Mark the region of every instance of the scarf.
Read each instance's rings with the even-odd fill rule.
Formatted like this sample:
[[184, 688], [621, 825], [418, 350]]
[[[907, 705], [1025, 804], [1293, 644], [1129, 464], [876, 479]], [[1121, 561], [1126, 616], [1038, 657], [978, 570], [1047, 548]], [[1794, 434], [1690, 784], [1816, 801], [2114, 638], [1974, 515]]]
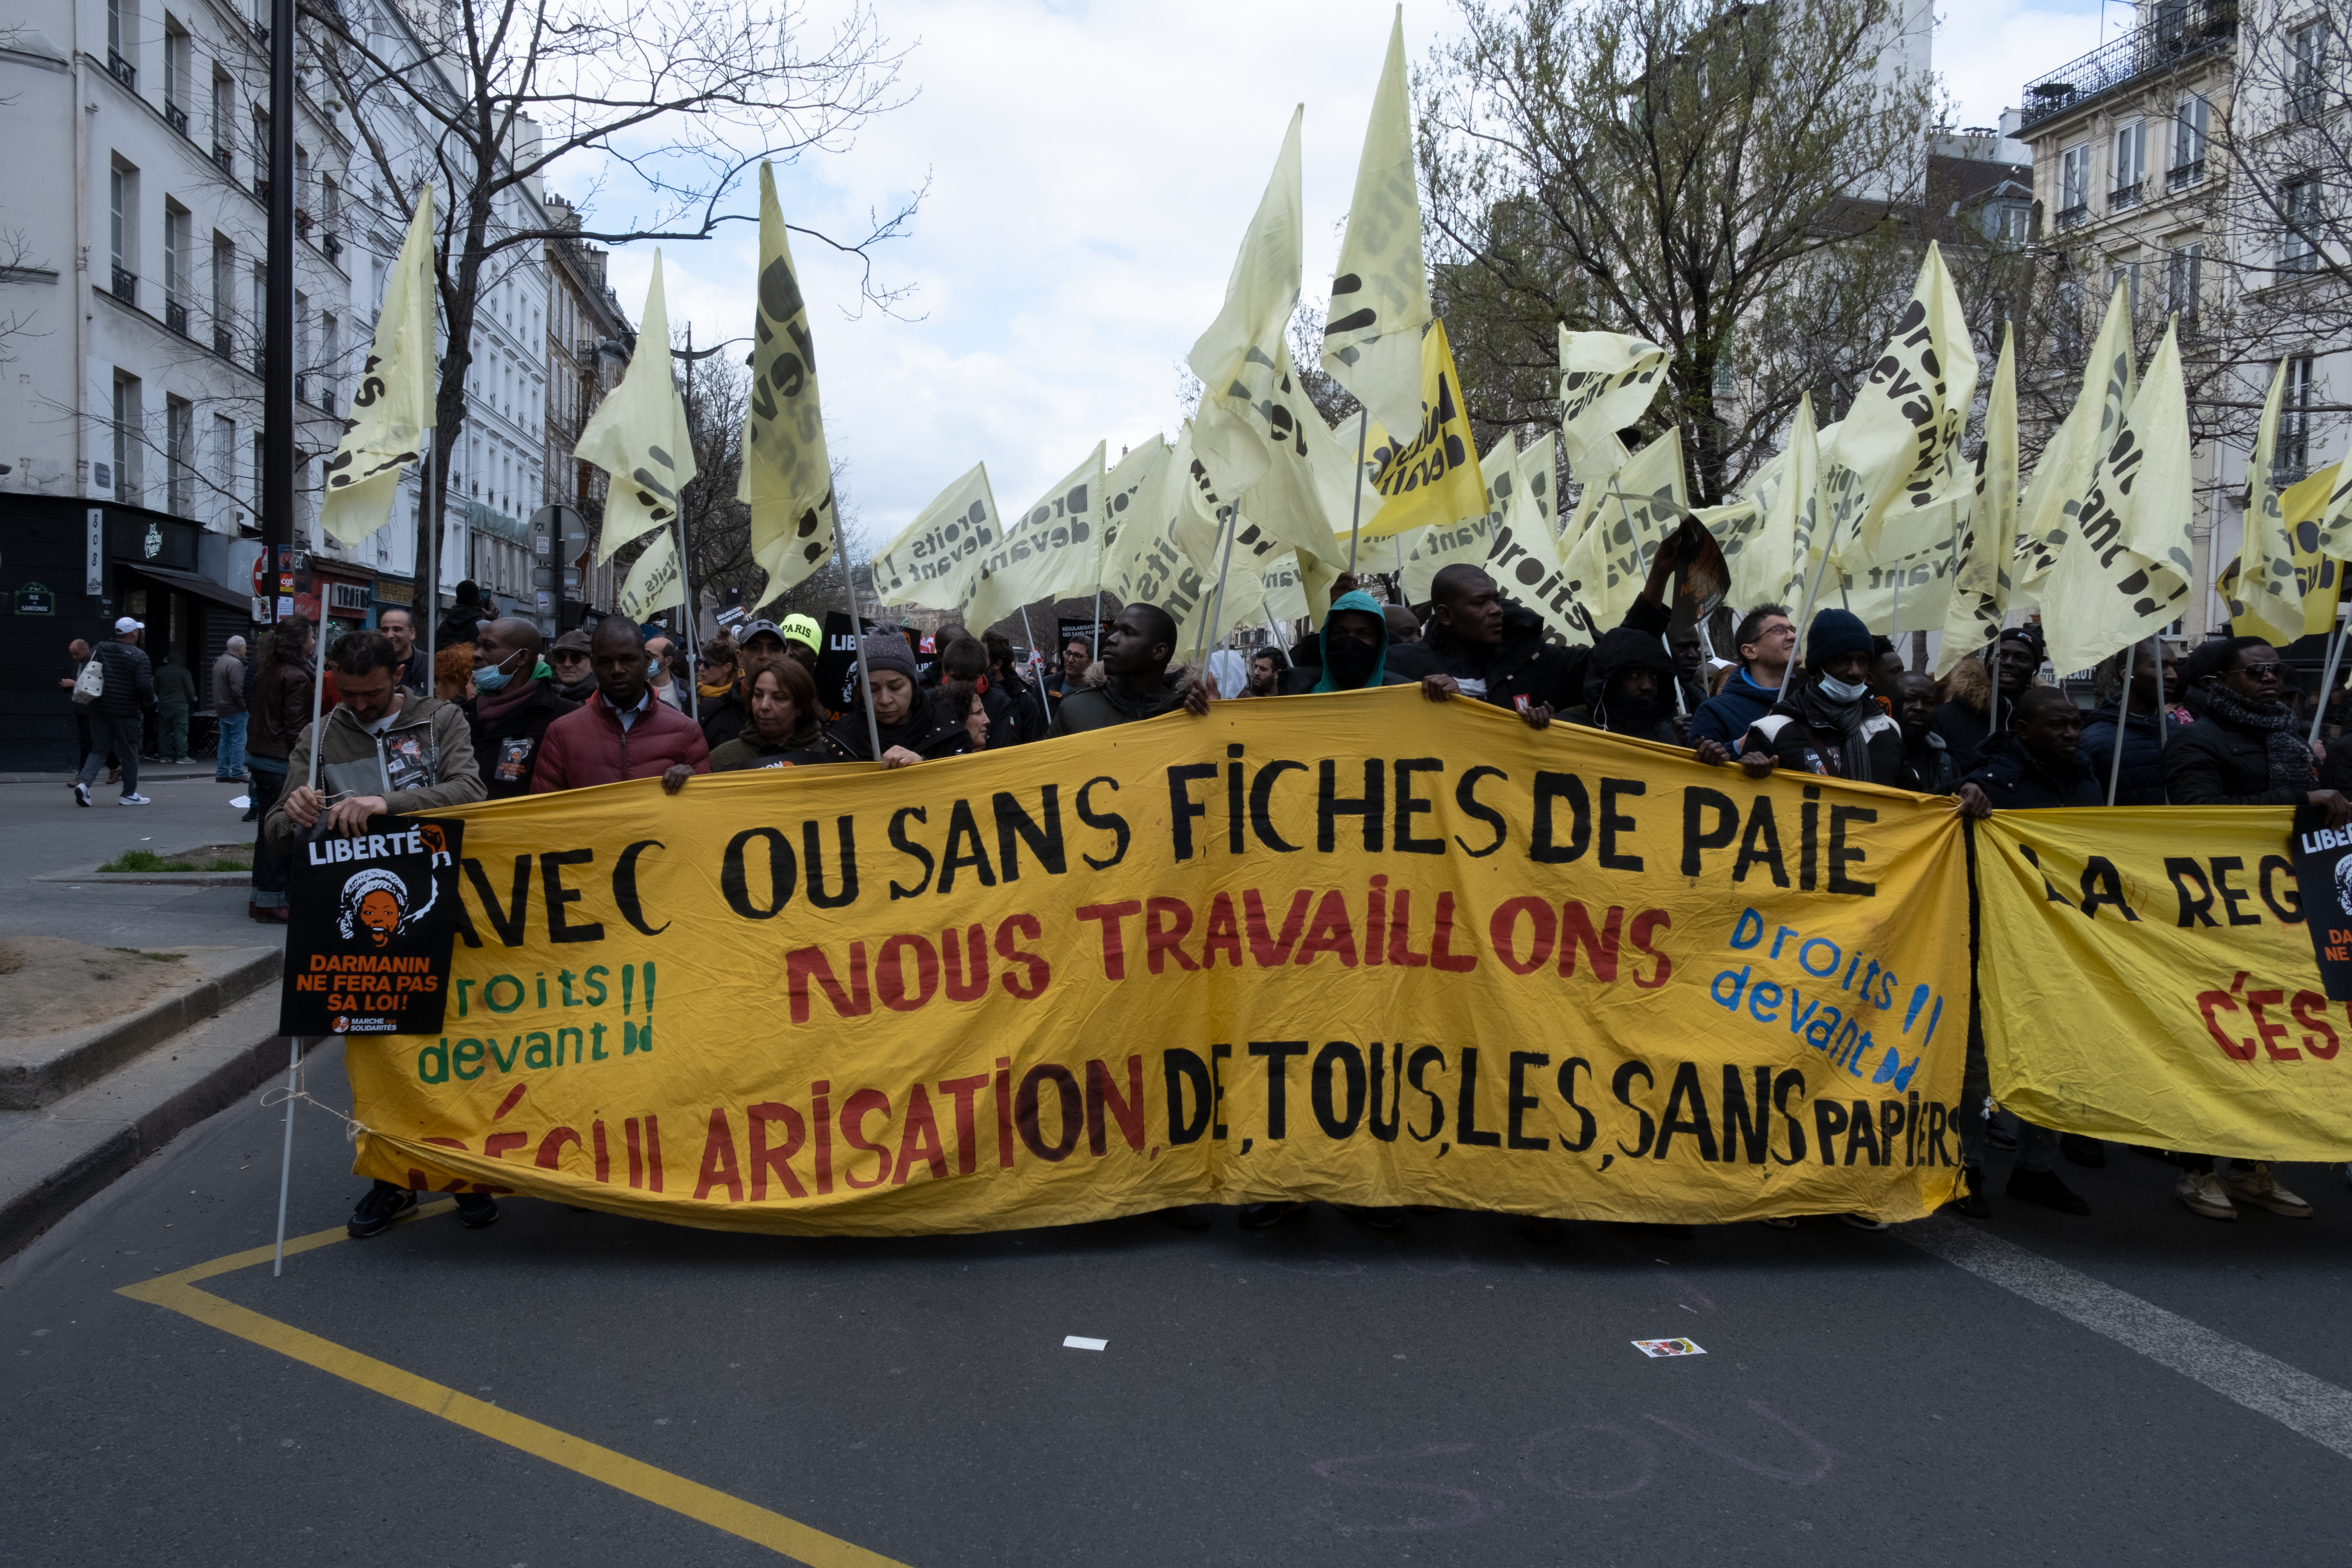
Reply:
[[2301, 737], [2294, 711], [2284, 704], [2259, 705], [2247, 700], [2235, 690], [2217, 681], [2205, 689], [2205, 699], [2210, 716], [2228, 727], [2263, 735], [2269, 780], [2272, 784], [2307, 788], [2315, 783], [2316, 776], [2309, 748]]
[[715, 701], [733, 692], [736, 689], [735, 682], [731, 679], [708, 684], [697, 683], [697, 689], [699, 698], [705, 701]]
[[535, 673], [533, 679], [518, 682], [505, 690], [494, 693], [478, 693], [475, 699], [475, 712], [478, 721], [487, 725], [496, 723], [533, 696], [538, 689], [538, 677]]
[[1772, 710], [1799, 718], [1816, 731], [1841, 736], [1842, 777], [1859, 782], [1874, 782], [1864, 727], [1872, 719], [1883, 715], [1879, 706], [1868, 695], [1840, 704], [1821, 689], [1817, 674], [1808, 670], [1798, 679], [1784, 680], [1782, 699]]

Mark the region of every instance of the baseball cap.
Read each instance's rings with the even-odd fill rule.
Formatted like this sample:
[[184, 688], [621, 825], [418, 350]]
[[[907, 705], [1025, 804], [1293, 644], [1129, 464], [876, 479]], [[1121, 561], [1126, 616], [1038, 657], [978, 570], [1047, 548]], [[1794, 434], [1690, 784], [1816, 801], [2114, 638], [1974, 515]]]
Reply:
[[746, 622], [736, 630], [734, 637], [739, 647], [747, 647], [753, 637], [763, 634], [775, 636], [781, 643], [783, 639], [783, 633], [774, 622], [763, 618]]
[[125, 616], [118, 618], [114, 624], [114, 630], [117, 635], [143, 630], [143, 623], [129, 616]]
[[813, 650], [822, 651], [823, 638], [821, 628], [814, 618], [804, 614], [795, 614], [787, 616], [781, 624], [780, 634], [788, 640], [797, 641]]

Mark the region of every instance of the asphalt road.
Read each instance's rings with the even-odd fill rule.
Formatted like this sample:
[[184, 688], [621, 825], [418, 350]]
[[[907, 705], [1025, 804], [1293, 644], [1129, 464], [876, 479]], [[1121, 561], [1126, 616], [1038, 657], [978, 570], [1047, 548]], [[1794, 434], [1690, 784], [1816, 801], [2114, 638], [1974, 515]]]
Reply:
[[120, 785], [96, 785], [91, 807], [79, 807], [64, 782], [0, 783], [0, 935], [52, 935], [106, 946], [249, 945], [282, 942], [283, 928], [248, 920], [246, 888], [193, 889], [136, 884], [68, 884], [31, 880], [47, 873], [96, 868], [126, 849], [144, 847], [164, 852], [210, 844], [251, 843], [255, 826], [239, 821], [243, 810], [227, 803], [245, 793], [245, 785], [215, 784], [207, 772], [203, 778], [142, 778], [142, 791], [155, 803], [144, 807], [120, 806]]
[[[2067, 1173], [2096, 1205], [2087, 1221], [2004, 1204], [1990, 1227], [1949, 1219], [1870, 1235], [1825, 1220], [1691, 1232], [1579, 1224], [1559, 1247], [1530, 1246], [1500, 1216], [1433, 1214], [1385, 1236], [1322, 1207], [1271, 1231], [1185, 1235], [1149, 1219], [953, 1239], [814, 1241], [699, 1233], [510, 1199], [498, 1228], [469, 1233], [441, 1213], [383, 1236], [218, 1275], [200, 1289], [293, 1329], [612, 1452], [583, 1473], [119, 1289], [267, 1243], [274, 1218], [279, 1113], [248, 1103], [192, 1131], [0, 1271], [0, 1540], [10, 1563], [630, 1564], [777, 1561], [772, 1552], [704, 1521], [732, 1498], [906, 1564], [2340, 1562], [2352, 1427], [2352, 1338], [2344, 1329], [2352, 1194], [2333, 1168], [2287, 1169], [2319, 1216], [2199, 1220], [2173, 1202], [2168, 1168], [2118, 1151], [2107, 1170]], [[290, 1233], [339, 1226], [358, 1190], [339, 1122], [302, 1109]], [[658, 1468], [701, 1502], [674, 1510], [612, 1484], [628, 1459]], [[1686, 1335], [1705, 1355], [1646, 1360], [1630, 1341]], [[310, 1091], [343, 1104], [333, 1049], [312, 1065]], [[1107, 1339], [1100, 1352], [1064, 1348], [1066, 1334]]]

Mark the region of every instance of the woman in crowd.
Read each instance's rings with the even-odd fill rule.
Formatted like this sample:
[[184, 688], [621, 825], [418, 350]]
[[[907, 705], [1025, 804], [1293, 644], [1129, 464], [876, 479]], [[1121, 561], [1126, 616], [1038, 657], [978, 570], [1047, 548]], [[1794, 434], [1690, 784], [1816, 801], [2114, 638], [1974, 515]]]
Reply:
[[877, 760], [866, 713], [853, 710], [828, 731], [824, 742], [829, 761], [879, 761], [884, 768], [896, 768], [934, 758], [966, 753], [972, 750], [971, 735], [962, 722], [947, 722], [919, 689], [919, 669], [904, 637], [884, 634], [864, 637], [863, 647], [873, 720], [878, 732], [880, 754]]
[[932, 694], [932, 703], [941, 721], [961, 726], [971, 739], [970, 751], [978, 752], [986, 750], [992, 721], [984, 695], [976, 683], [949, 678]]
[[745, 673], [734, 638], [722, 632], [698, 646], [694, 658], [694, 676], [698, 721], [713, 756], [713, 771], [718, 771], [717, 755], [720, 747], [743, 731], [749, 718], [748, 692], [740, 681]]
[[796, 662], [783, 658], [763, 666], [751, 679], [749, 716], [734, 738], [725, 741], [711, 752], [710, 769], [714, 773], [814, 764], [834, 760], [826, 752], [814, 683], [807, 672]]

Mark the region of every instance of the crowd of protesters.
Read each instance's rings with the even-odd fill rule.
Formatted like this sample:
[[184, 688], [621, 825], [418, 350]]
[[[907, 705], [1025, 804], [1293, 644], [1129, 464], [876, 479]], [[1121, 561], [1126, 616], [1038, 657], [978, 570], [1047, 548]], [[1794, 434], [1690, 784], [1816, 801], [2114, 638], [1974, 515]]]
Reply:
[[[1179, 624], [1160, 606], [1127, 605], [1098, 634], [1068, 639], [1046, 669], [1024, 670], [1007, 637], [946, 625], [929, 638], [888, 628], [861, 637], [850, 675], [822, 690], [823, 632], [808, 616], [751, 620], [694, 647], [614, 616], [544, 643], [538, 626], [462, 604], [441, 623], [446, 642], [429, 669], [404, 611], [335, 642], [320, 668], [314, 630], [299, 619], [271, 629], [241, 684], [216, 668], [213, 701], [236, 686], [239, 751], [260, 827], [251, 896], [255, 919], [284, 921], [289, 858], [303, 833], [359, 830], [370, 816], [656, 777], [674, 795], [698, 774], [866, 763], [890, 769], [1208, 709], [1213, 700], [1416, 686], [1432, 700], [1474, 700], [1511, 710], [1539, 731], [1559, 721], [1675, 748], [1758, 778], [1784, 768], [1950, 797], [1965, 817], [2018, 809], [2245, 805], [2305, 806], [2332, 827], [2352, 823], [2352, 745], [2309, 745], [2278, 650], [2252, 637], [2215, 637], [2183, 658], [2152, 637], [2101, 665], [2089, 710], [2045, 678], [2039, 628], [2015, 627], [1939, 679], [1912, 669], [1845, 608], [1821, 608], [1802, 628], [1785, 605], [1750, 606], [1733, 622], [1731, 658], [1714, 660], [1695, 629], [1675, 628], [1665, 601], [1677, 552], [1669, 541], [1625, 620], [1584, 647], [1563, 643], [1476, 566], [1441, 569], [1423, 607], [1385, 604], [1344, 577], [1322, 623], [1296, 647], [1258, 648], [1226, 671], [1230, 693], [1179, 654]], [[2022, 1122], [1990, 1100], [1980, 1026], [1971, 1018], [1963, 1085], [1961, 1215], [1990, 1218], [1984, 1151], [2014, 1151], [2006, 1196], [2075, 1215], [2090, 1212], [2056, 1167], [2105, 1165], [2105, 1144]], [[108, 703], [88, 705], [79, 797], [112, 751], [136, 790], [135, 707], [154, 701], [155, 679], [128, 619], [102, 658]], [[2193, 1214], [2230, 1221], [2249, 1206], [2295, 1218], [2314, 1212], [2265, 1163], [2144, 1149], [2176, 1166], [2175, 1193]], [[414, 1194], [378, 1182], [352, 1218], [352, 1235], [374, 1235], [414, 1206]], [[317, 787], [310, 784], [312, 682], [328, 680]], [[1245, 1205], [1244, 1226], [1275, 1225], [1303, 1205]], [[461, 1221], [493, 1224], [496, 1204], [479, 1194], [460, 1199]], [[1197, 1205], [1164, 1216], [1187, 1229], [1209, 1223]], [[1558, 1221], [1528, 1219], [1530, 1238], [1557, 1239]], [[1369, 1225], [1393, 1226], [1396, 1210], [1356, 1210]]]

